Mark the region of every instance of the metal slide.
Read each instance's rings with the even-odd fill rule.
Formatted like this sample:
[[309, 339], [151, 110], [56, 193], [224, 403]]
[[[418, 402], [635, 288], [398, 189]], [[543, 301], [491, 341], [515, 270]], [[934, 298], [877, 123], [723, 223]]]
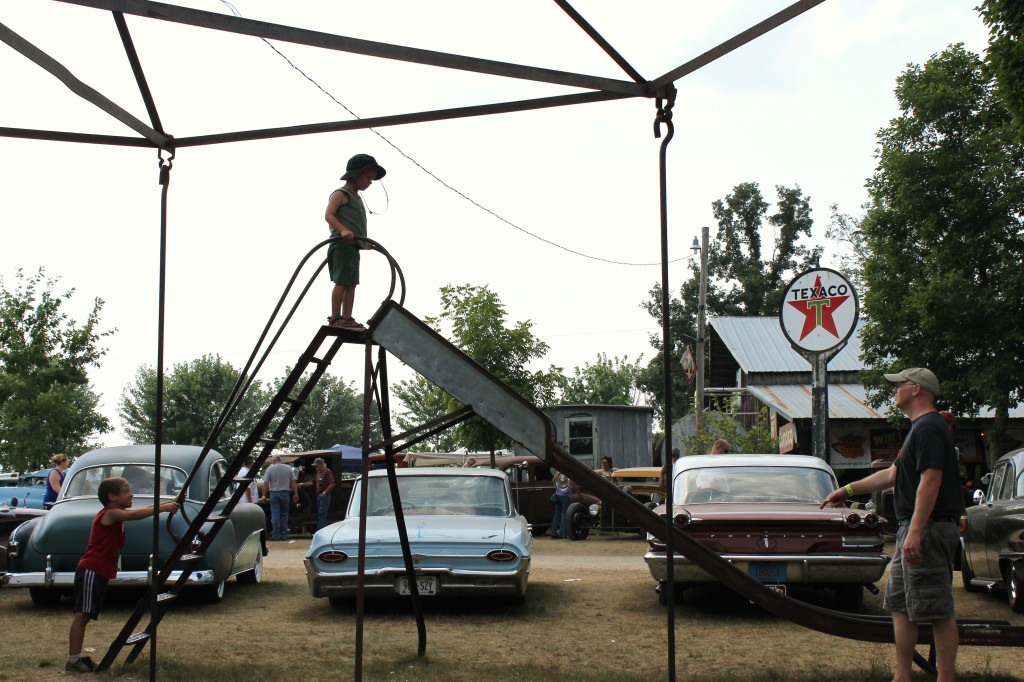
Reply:
[[[667, 529], [665, 519], [650, 510], [569, 454], [555, 442], [553, 423], [541, 410], [528, 402], [469, 357], [394, 301], [386, 301], [369, 322], [369, 333], [374, 342], [471, 409], [475, 413], [565, 474], [646, 531], [665, 541]], [[767, 611], [803, 626], [827, 634], [856, 640], [893, 643], [893, 627], [890, 619], [834, 611], [791, 599], [765, 587], [706, 548], [681, 529], [673, 528], [675, 548], [704, 570], [719, 577], [724, 584]], [[961, 620], [959, 624], [960, 645], [993, 646], [1024, 646], [1024, 627], [1001, 622]], [[931, 628], [923, 623], [919, 630], [919, 644], [932, 643]]]

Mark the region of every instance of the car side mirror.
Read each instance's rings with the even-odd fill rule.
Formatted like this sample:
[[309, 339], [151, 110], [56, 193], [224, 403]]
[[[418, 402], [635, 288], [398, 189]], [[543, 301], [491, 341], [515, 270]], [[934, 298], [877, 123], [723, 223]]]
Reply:
[[976, 490], [972, 496], [973, 504], [977, 505], [982, 503], [985, 499], [985, 495], [984, 491], [980, 490]]
[[988, 486], [991, 481], [992, 475], [991, 473], [986, 473], [981, 479], [981, 483], [986, 486]]

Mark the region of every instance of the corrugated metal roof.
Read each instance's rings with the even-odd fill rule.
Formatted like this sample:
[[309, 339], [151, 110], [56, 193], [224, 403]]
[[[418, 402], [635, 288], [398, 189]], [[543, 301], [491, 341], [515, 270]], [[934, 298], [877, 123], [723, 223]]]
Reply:
[[[784, 417], [790, 419], [812, 419], [812, 386], [808, 384], [791, 385], [747, 386], [747, 391], [762, 402], [774, 408]], [[833, 384], [828, 386], [829, 419], [885, 419], [885, 414], [878, 412], [866, 404], [866, 391], [860, 384]]]
[[[709, 322], [732, 354], [742, 370], [747, 373], [776, 372], [806, 372], [811, 370], [811, 364], [792, 348], [782, 330], [777, 317], [756, 317], [716, 316], [710, 318]], [[848, 340], [846, 347], [827, 363], [829, 371], [861, 371], [864, 366], [859, 357], [861, 352], [858, 326]]]

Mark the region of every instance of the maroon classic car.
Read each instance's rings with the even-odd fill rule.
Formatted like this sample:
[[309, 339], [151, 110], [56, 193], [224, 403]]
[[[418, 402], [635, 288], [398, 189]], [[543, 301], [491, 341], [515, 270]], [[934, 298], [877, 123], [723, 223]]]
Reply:
[[[864, 587], [880, 579], [891, 558], [884, 551], [883, 518], [863, 509], [818, 509], [822, 499], [838, 486], [831, 467], [816, 457], [796, 455], [706, 455], [679, 458], [674, 468], [672, 493], [674, 501], [672, 513], [676, 524], [748, 575], [785, 594], [789, 585], [801, 585], [832, 588], [839, 609], [857, 609], [862, 604]], [[674, 558], [674, 594], [679, 598], [685, 589], [717, 580], [678, 553]], [[653, 578], [658, 582], [659, 601], [665, 605], [667, 573], [665, 544], [648, 535], [649, 550], [644, 557]], [[655, 510], [664, 515], [664, 505]]]
[[961, 573], [964, 586], [969, 592], [993, 589], [1004, 591], [1011, 610], [1024, 613], [1024, 449], [1018, 449], [1003, 456], [997, 461], [992, 473], [985, 476], [982, 481], [987, 487], [987, 493], [976, 492], [977, 505], [967, 508], [967, 528], [961, 539], [962, 546]]

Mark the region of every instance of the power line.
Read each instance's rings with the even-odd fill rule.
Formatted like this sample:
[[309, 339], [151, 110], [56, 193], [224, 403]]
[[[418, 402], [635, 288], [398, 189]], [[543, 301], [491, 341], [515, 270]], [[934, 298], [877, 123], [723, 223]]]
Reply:
[[[442, 179], [413, 158], [389, 139], [375, 129], [369, 128], [368, 130], [431, 178], [469, 203], [516, 230], [532, 238], [564, 251], [583, 258], [615, 265], [638, 267], [660, 266], [662, 262], [644, 263], [635, 263], [608, 259], [584, 253], [560, 244], [534, 233], [514, 223], [481, 204]], [[265, 38], [259, 38], [277, 54], [293, 69], [343, 109], [356, 120], [362, 120], [359, 116], [295, 64], [294, 62]], [[242, 18], [241, 13], [227, 0], [220, 0], [236, 17]], [[669, 263], [681, 262], [690, 256], [685, 256], [677, 259], [670, 260]]]

